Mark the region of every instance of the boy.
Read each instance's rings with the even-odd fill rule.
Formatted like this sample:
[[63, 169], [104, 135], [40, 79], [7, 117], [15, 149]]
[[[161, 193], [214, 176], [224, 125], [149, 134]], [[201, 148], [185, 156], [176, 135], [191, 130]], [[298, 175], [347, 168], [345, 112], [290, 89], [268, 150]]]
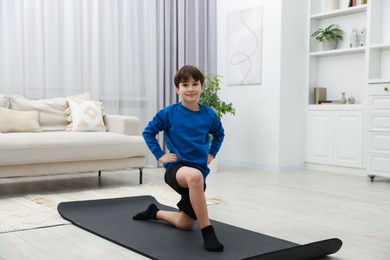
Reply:
[[[204, 76], [195, 66], [184, 66], [176, 72], [174, 80], [177, 94], [181, 97], [181, 102], [169, 106], [159, 111], [143, 132], [144, 138], [150, 150], [166, 169], [165, 182], [181, 195], [181, 199], [178, 204], [179, 212], [159, 210], [155, 204], [151, 204], [146, 210], [135, 215], [132, 219], [139, 220], [161, 220], [169, 223], [182, 230], [191, 230], [198, 219], [204, 241], [203, 245], [207, 251], [221, 252], [224, 248], [218, 239], [209, 220], [205, 196], [204, 192], [206, 188], [205, 180], [210, 170], [207, 166], [215, 157], [220, 148], [224, 138], [224, 130], [220, 121], [213, 109], [204, 105], [198, 104], [199, 98], [204, 89]], [[156, 136], [160, 131], [164, 131], [164, 135], [169, 152], [165, 154], [158, 143]], [[213, 136], [210, 147], [209, 134]]]

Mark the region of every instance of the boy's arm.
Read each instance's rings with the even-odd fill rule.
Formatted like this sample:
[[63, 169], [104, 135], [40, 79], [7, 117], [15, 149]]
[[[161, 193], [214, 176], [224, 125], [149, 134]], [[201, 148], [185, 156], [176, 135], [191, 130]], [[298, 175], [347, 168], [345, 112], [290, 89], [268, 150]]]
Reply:
[[157, 140], [156, 135], [160, 132], [164, 130], [165, 126], [164, 122], [161, 118], [161, 116], [159, 112], [153, 119], [153, 120], [149, 122], [147, 126], [144, 130], [142, 134], [146, 143], [150, 150], [156, 158], [158, 160], [162, 155], [163, 157], [164, 153], [162, 149]]
[[221, 146], [225, 136], [223, 127], [217, 115], [214, 121], [213, 126], [210, 132], [210, 133], [212, 136], [212, 141], [210, 146], [209, 153], [210, 154], [215, 157], [219, 150]]

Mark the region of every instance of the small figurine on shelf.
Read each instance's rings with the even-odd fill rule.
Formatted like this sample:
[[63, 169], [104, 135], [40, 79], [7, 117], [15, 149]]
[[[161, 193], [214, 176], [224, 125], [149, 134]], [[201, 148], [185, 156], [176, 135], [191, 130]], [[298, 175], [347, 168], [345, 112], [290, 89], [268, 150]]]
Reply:
[[350, 0], [349, 3], [348, 7], [352, 7], [356, 6], [356, 0]]
[[346, 104], [347, 102], [345, 95], [345, 92], [340, 93], [342, 94], [342, 96], [340, 100], [339, 99], [340, 104]]

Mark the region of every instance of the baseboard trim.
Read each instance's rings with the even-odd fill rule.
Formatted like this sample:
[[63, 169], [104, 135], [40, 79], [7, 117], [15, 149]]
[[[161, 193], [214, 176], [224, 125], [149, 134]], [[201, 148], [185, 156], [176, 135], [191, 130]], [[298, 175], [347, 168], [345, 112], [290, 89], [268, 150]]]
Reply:
[[335, 173], [345, 174], [357, 176], [367, 176], [366, 169], [362, 168], [355, 168], [339, 166], [327, 165], [311, 163], [305, 163], [306, 169]]
[[290, 164], [280, 165], [260, 164], [248, 162], [246, 162], [227, 160], [219, 159], [219, 163], [224, 165], [240, 167], [254, 169], [263, 170], [275, 172], [291, 171], [296, 170], [304, 170], [305, 168], [305, 164]]

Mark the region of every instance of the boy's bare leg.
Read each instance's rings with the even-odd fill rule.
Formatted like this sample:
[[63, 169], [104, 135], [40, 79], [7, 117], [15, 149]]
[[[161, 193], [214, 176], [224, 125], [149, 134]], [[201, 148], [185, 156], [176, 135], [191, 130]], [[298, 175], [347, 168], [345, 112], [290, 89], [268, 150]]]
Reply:
[[189, 188], [189, 193], [191, 204], [198, 219], [200, 227], [202, 228], [206, 227], [210, 225], [210, 221], [208, 215], [207, 206], [204, 191], [204, 182], [202, 173], [196, 169], [189, 167], [182, 167], [177, 171], [176, 178], [179, 185], [184, 188]]
[[[197, 170], [193, 168], [187, 167], [183, 167], [177, 171], [176, 178], [179, 185], [184, 188], [189, 188], [189, 192], [191, 204], [198, 219], [201, 228], [209, 226], [210, 222], [208, 216], [207, 207], [204, 192], [204, 188], [203, 177], [201, 173]], [[150, 205], [146, 211], [141, 212], [132, 218], [140, 220], [151, 219], [162, 220], [171, 224], [180, 229], [187, 230], [192, 230], [192, 229], [196, 221], [183, 212], [176, 212], [160, 210], [154, 205]]]
[[188, 230], [188, 231], [192, 230], [193, 227], [196, 221], [183, 212], [178, 212], [159, 210], [157, 213], [156, 219], [158, 220], [162, 220], [169, 223], [178, 228], [184, 230]]
[[[204, 188], [203, 177], [201, 173], [197, 170], [193, 168], [187, 167], [183, 167], [176, 173], [176, 178], [179, 185], [184, 188], [189, 188], [189, 192], [191, 204], [198, 219], [200, 227], [203, 228], [209, 226], [210, 222], [208, 217], [207, 206], [204, 193]], [[193, 219], [183, 212], [175, 212], [159, 210], [156, 216], [157, 220], [162, 220], [167, 222], [171, 224], [180, 229], [188, 230], [192, 229], [195, 223]]]
[[198, 170], [190, 167], [182, 167], [177, 171], [176, 175], [176, 179], [179, 185], [185, 188], [189, 188], [189, 193], [191, 204], [198, 219], [204, 241], [204, 246], [206, 250], [211, 251], [223, 251], [224, 247], [220, 242], [217, 237], [215, 233], [214, 229], [209, 220], [206, 201], [204, 193], [204, 181], [202, 173]]
[[[204, 193], [204, 183], [202, 173], [194, 168], [188, 167], [181, 167], [176, 174], [176, 180], [181, 187], [189, 189], [189, 193], [191, 204], [198, 219], [204, 241], [204, 246], [207, 251], [223, 251], [224, 247], [219, 241], [215, 233], [214, 229], [209, 220], [206, 201]], [[133, 219], [140, 220], [145, 220], [149, 219], [162, 220], [171, 224], [180, 229], [187, 230], [192, 230], [192, 229], [196, 221], [183, 212], [176, 212], [160, 210], [153, 203], [144, 211], [139, 213], [133, 217]]]

